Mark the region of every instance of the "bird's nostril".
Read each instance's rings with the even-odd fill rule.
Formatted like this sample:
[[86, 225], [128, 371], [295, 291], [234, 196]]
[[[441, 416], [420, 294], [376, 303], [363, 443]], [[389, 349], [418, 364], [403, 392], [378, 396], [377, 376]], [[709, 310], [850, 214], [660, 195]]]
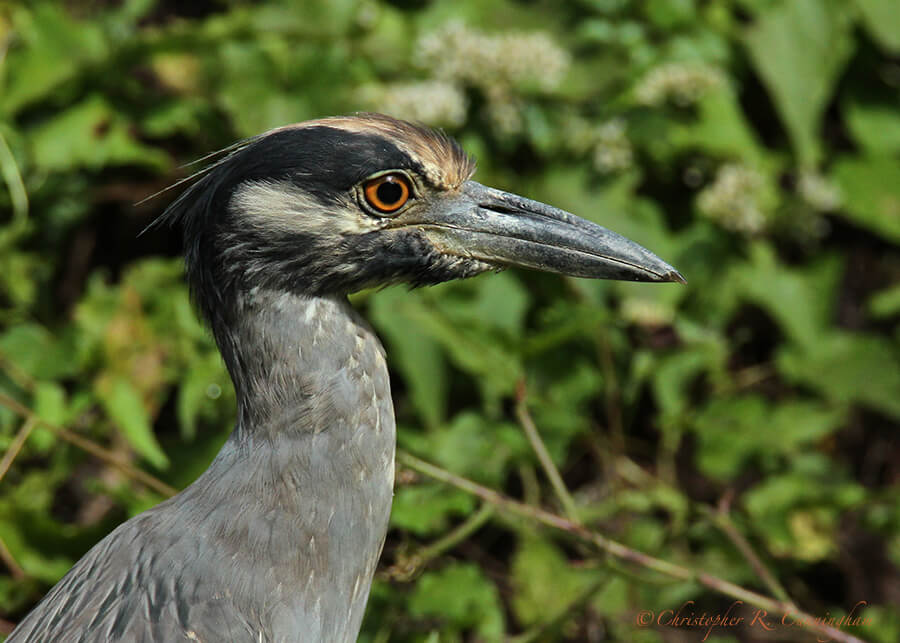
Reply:
[[517, 208], [495, 203], [490, 203], [479, 206], [485, 209], [494, 212], [504, 214], [517, 214], [522, 212], [518, 209]]

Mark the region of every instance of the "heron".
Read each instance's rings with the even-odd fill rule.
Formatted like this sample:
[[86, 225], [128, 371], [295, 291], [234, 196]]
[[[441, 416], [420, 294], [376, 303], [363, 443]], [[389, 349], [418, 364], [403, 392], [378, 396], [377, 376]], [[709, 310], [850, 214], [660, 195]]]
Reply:
[[388, 526], [394, 478], [395, 421], [384, 349], [373, 331], [348, 302], [348, 293], [398, 282], [420, 287], [511, 267], [523, 267], [578, 277], [656, 282], [685, 282], [677, 270], [635, 242], [568, 212], [472, 181], [475, 164], [459, 144], [443, 132], [375, 113], [317, 119], [279, 128], [238, 143], [200, 173], [160, 218], [183, 229], [186, 276], [193, 296], [216, 341], [236, 391], [237, 415], [233, 431], [207, 470], [180, 493], [120, 525], [85, 554], [11, 633], [8, 643], [63, 641], [290, 641], [338, 643], [356, 641]]

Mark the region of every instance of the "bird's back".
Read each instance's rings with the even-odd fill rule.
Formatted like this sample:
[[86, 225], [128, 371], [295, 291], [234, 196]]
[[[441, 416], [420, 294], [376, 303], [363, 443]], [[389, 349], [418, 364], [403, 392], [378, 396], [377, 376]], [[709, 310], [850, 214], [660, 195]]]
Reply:
[[[215, 493], [217, 471], [232, 471], [224, 478], [235, 484], [234, 466], [223, 465], [221, 454], [218, 463], [183, 493], [119, 526], [85, 555], [22, 622], [8, 639], [9, 643], [84, 642], [254, 641], [355, 642], [386, 523], [387, 513], [377, 522], [353, 527], [342, 514], [357, 514], [357, 508], [341, 507], [340, 499], [333, 503], [330, 515], [314, 511], [299, 515], [284, 507], [275, 488], [267, 498], [237, 493]], [[389, 496], [390, 482], [386, 475], [383, 486]]]
[[122, 524], [86, 554], [19, 625], [8, 640], [12, 643], [60, 641], [269, 641], [273, 639], [263, 595], [252, 596], [252, 571], [244, 583], [235, 583], [235, 577], [250, 570], [242, 570], [240, 562], [229, 564], [227, 549], [214, 546], [217, 521], [196, 515], [195, 493], [189, 488], [184, 493]]
[[120, 526], [84, 556], [21, 623], [7, 640], [11, 643], [61, 641], [248, 641], [271, 640], [263, 631], [260, 620], [247, 605], [235, 605], [234, 597], [224, 590], [218, 562], [213, 556], [200, 556], [194, 539], [203, 525], [188, 526], [167, 503], [134, 518]]

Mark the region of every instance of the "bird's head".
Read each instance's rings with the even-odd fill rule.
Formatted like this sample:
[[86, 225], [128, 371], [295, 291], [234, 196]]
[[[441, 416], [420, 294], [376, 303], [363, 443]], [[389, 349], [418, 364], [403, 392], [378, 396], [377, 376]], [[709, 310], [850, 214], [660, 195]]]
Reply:
[[222, 302], [254, 287], [309, 294], [344, 293], [387, 283], [431, 284], [513, 265], [575, 276], [640, 281], [684, 281], [678, 272], [652, 253], [620, 235], [561, 210], [471, 181], [475, 164], [456, 142], [439, 132], [381, 115], [366, 114], [311, 121], [273, 130], [238, 144], [221, 160], [210, 166], [167, 211], [166, 218], [184, 223], [189, 278], [208, 318], [221, 313]]

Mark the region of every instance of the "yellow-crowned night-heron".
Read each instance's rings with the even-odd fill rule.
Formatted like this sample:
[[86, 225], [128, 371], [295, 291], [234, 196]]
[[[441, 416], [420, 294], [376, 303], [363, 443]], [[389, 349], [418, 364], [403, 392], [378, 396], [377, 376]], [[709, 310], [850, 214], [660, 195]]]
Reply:
[[395, 422], [383, 349], [372, 331], [347, 303], [348, 292], [388, 283], [432, 284], [513, 265], [583, 277], [652, 281], [684, 281], [678, 272], [649, 251], [609, 230], [552, 207], [472, 182], [473, 162], [452, 139], [431, 130], [378, 114], [311, 121], [270, 131], [240, 144], [206, 171], [169, 208], [163, 219], [183, 225], [188, 279], [220, 349], [236, 389], [239, 409], [235, 430], [207, 471], [180, 494], [123, 524], [88, 552], [19, 625], [9, 642], [112, 641], [294, 641], [335, 643], [355, 640], [388, 525], [394, 474]]

